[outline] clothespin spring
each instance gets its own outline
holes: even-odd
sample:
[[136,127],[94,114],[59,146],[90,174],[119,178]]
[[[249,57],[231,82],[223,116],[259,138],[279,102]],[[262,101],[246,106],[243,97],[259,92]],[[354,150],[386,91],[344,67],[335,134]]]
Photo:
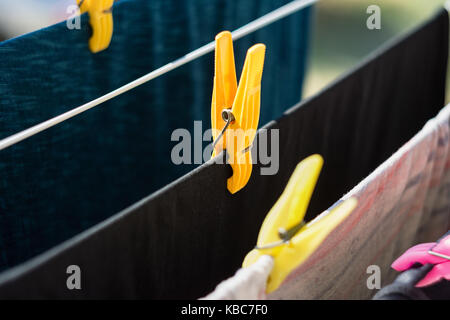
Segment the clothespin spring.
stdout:
[[450,260],[450,256],[445,255],[431,250],[430,251],[429,249],[428,254],[432,255],[445,259]]
[[[212,147],[214,151],[215,147],[222,137],[225,132],[231,123],[232,124],[235,120],[235,118],[231,110],[232,109],[227,108],[225,109],[223,109],[221,114],[222,116],[222,118],[226,123],[224,127],[221,131],[217,138],[213,143]],[[243,152],[241,153],[245,153],[251,149],[252,145],[251,145],[241,151]]]

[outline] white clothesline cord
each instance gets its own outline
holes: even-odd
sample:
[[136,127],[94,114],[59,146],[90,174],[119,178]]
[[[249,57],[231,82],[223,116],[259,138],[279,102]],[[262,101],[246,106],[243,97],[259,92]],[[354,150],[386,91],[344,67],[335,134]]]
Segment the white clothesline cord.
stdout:
[[[162,75],[204,55],[214,50],[215,46],[215,42],[213,41],[189,53],[182,57],[159,68],[121,87],[98,98],[55,117],[15,134],[0,140],[0,150],[4,149],[58,124],[88,110],[98,105]],[[295,0],[245,25],[232,32],[232,39],[236,40],[245,36],[278,20],[318,1],[319,0]]]

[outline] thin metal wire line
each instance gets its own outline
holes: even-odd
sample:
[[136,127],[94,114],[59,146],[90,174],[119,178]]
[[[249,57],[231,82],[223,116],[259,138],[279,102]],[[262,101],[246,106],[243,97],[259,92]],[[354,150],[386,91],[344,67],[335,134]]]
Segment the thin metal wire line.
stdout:
[[432,255],[443,258],[449,260],[450,260],[450,256],[445,255],[431,250],[430,250],[427,252],[431,255]]
[[[138,86],[143,84],[198,58],[214,50],[215,48],[215,42],[213,41],[189,53],[184,56],[157,69],[123,86],[87,103],[73,109],[55,117],[36,125],[1,140],[0,141],[0,150],[4,149],[58,124],[105,102]],[[295,0],[247,24],[232,32],[232,39],[236,40],[285,17],[297,11],[318,1],[319,0]]]

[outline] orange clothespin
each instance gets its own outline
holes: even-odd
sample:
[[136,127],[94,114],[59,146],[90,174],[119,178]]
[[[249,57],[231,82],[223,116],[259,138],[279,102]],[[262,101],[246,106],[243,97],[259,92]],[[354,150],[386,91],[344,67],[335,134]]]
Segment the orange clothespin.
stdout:
[[230,31],[223,31],[216,36],[215,63],[215,70],[211,116],[214,145],[213,157],[225,148],[228,154],[228,162],[233,170],[233,176],[227,180],[227,188],[233,194],[243,188],[247,183],[251,175],[252,163],[250,148],[255,136],[259,120],[261,82],[265,51],[265,44],[256,44],[248,50],[238,88],[237,84],[232,39]]
[[91,26],[92,28],[92,36],[89,40],[89,47],[92,53],[96,53],[108,48],[113,34],[113,24],[112,7],[115,0],[77,0],[77,3],[80,9],[81,13],[88,12]]

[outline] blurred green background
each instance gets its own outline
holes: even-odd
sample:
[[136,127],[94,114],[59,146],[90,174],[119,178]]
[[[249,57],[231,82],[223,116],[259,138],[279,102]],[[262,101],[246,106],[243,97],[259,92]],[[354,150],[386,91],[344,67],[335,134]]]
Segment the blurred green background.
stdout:
[[[304,97],[310,96],[318,91],[335,79],[346,72],[359,63],[374,50],[396,36],[403,34],[418,25],[444,6],[445,0],[324,0],[320,0],[316,6],[311,38],[311,48],[309,56],[309,68],[306,77],[306,84],[304,90]],[[368,5],[378,5],[381,10],[381,30],[369,30],[366,26],[366,21],[369,16],[366,12]],[[447,103],[450,96],[449,77],[447,77]]]

